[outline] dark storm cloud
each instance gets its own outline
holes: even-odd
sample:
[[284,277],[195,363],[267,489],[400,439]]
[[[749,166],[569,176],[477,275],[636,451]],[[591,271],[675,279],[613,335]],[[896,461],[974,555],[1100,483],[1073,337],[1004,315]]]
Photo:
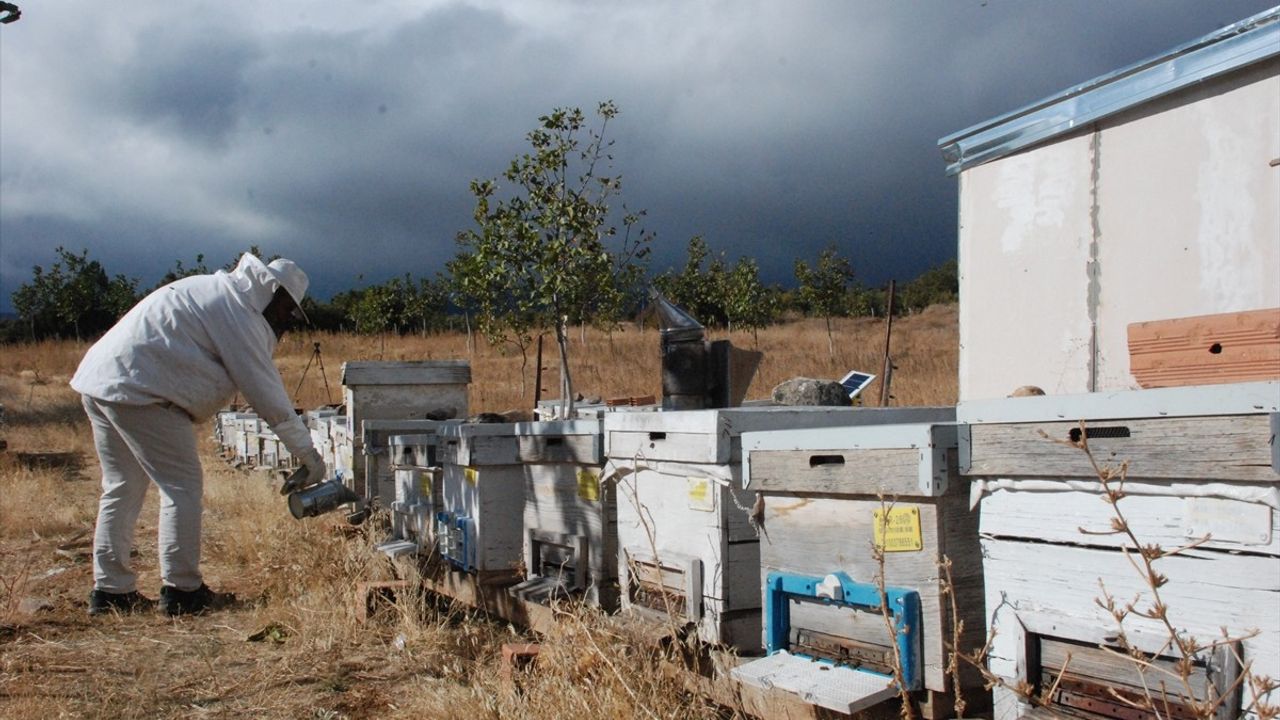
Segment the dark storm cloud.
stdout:
[[190,34],[159,27],[150,27],[139,33],[136,50],[120,68],[121,79],[119,85],[124,108],[139,125],[172,124],[187,140],[214,145],[224,145],[227,136],[237,124],[242,103],[252,94],[243,77],[246,71],[262,54],[255,44],[244,39],[215,33],[199,32]]
[[649,210],[645,226],[658,232],[654,270],[681,262],[688,238],[699,233],[730,257],[755,256],[770,281],[790,282],[792,262],[834,243],[867,283],[906,278],[955,255],[956,189],[935,147],[938,138],[1176,45],[1266,8],[1268,2],[875,2],[397,2],[368,3],[346,14],[306,2],[130,5],[126,12],[90,16],[73,7],[41,3],[0,33],[0,310],[34,263],[50,263],[54,244],[87,249],[110,269],[153,281],[178,258],[189,264],[198,252],[217,265],[251,244],[297,258],[311,273],[318,296],[406,272],[432,274],[454,255],[454,234],[471,223],[470,179],[500,176],[541,113],[613,98],[623,111],[610,129],[628,205]]

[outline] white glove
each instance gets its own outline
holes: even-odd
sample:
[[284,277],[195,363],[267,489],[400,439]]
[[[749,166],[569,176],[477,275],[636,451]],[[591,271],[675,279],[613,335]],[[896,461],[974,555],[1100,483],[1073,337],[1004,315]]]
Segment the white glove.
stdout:
[[314,447],[302,454],[301,459],[303,465],[307,471],[307,477],[304,485],[308,485],[325,481],[327,473],[326,463],[320,453]]

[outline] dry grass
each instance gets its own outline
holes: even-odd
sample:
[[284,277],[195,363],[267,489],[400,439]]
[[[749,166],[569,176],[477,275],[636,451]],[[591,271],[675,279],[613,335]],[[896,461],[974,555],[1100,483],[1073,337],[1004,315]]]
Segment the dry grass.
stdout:
[[[414,360],[460,358],[469,360],[472,367],[471,410],[499,412],[532,405],[534,357],[530,350],[526,395],[521,395],[520,353],[512,348],[492,348],[477,336],[474,352],[469,352],[465,335],[457,334],[387,339],[385,350],[379,337],[323,334],[286,337],[276,355],[289,392],[293,393],[311,356],[312,342],[319,342],[334,402],[340,402],[339,365],[344,360]],[[751,399],[768,398],[774,385],[796,376],[838,379],[853,368],[881,375],[885,337],[885,321],[871,318],[834,319],[838,357],[830,357],[824,323],[821,319],[802,320],[763,330],[755,337],[751,333],[715,334],[714,339],[730,339],[737,347],[762,350],[765,357],[747,396]],[[958,346],[956,306],[933,306],[915,315],[894,320],[892,350],[895,367],[892,385],[894,405],[948,405],[957,402]],[[587,397],[614,398],[661,394],[658,332],[651,326],[640,330],[630,324],[611,334],[588,328],[584,344],[580,332],[572,332],[571,361],[576,391]],[[330,401],[313,363],[298,399],[300,406],[313,407]],[[559,360],[551,337],[544,344],[544,387],[558,388]],[[879,381],[864,394],[867,404],[879,404]]]
[[[210,585],[238,593],[240,606],[205,617],[170,620],[157,614],[89,619],[83,610],[92,579],[87,543],[96,512],[98,466],[77,397],[65,384],[87,346],[68,342],[6,347],[0,359],[0,399],[9,421],[0,431],[10,448],[0,455],[0,717],[307,717],[700,718],[735,717],[735,712],[690,695],[665,671],[670,663],[627,623],[586,613],[569,617],[546,641],[538,669],[516,682],[500,679],[500,644],[528,639],[520,630],[417,598],[367,626],[354,622],[351,597],[355,581],[392,578],[393,569],[371,551],[369,539],[348,536],[331,517],[296,523],[263,478],[223,466],[211,438],[201,445],[206,474],[204,570]],[[821,321],[805,321],[760,332],[758,346],[767,355],[750,397],[767,397],[774,384],[795,375],[836,378],[853,368],[878,372],[885,325],[873,320],[847,320],[837,326],[845,357],[830,359]],[[955,402],[957,345],[954,308],[938,308],[895,322],[895,404],[947,404]],[[575,334],[575,374],[581,393],[609,397],[660,394],[656,331],[630,329],[609,336],[588,331],[584,348]],[[286,338],[276,355],[291,394],[318,339],[334,399],[340,396],[338,370],[342,360],[468,358],[466,338],[460,335],[388,339],[385,352],[378,338],[327,336]],[[518,355],[501,355],[480,342],[472,360],[472,411],[531,406],[520,394]],[[141,590],[153,596],[159,584],[155,558],[156,493],[151,492],[136,536]],[[83,458],[80,467],[28,467],[17,455],[31,452],[67,452]],[[318,368],[311,368],[298,403],[311,408],[328,401]],[[278,640],[248,641],[252,633],[275,626]],[[755,347],[751,334],[734,334],[735,345]],[[549,345],[544,365],[555,374],[556,362]],[[212,428],[206,423],[198,431],[208,439]]]

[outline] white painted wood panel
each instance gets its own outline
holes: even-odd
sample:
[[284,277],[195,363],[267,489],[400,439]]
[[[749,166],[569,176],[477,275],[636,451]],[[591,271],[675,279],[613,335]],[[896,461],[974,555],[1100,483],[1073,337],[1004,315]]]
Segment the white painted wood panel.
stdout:
[[[1096,643],[1115,630],[1113,618],[1095,602],[1101,597],[1100,583],[1121,603],[1139,597],[1141,606],[1150,601],[1150,590],[1121,551],[990,538],[982,540],[985,562],[987,611],[997,632],[989,668],[1003,677],[1013,679],[1019,676],[1024,631]],[[1259,634],[1244,641],[1244,660],[1253,663],[1253,672],[1276,677],[1280,672],[1280,566],[1275,557],[1197,550],[1159,561],[1156,568],[1170,579],[1161,591],[1173,623],[1203,642],[1218,638],[1224,626],[1231,635],[1245,635],[1256,629]],[[1148,652],[1158,650],[1166,636],[1157,623],[1130,615],[1125,627],[1135,641]]]
[[[1169,550],[1217,532],[1203,547],[1224,550],[1237,550],[1280,556],[1280,514],[1265,505],[1226,499],[1129,495],[1122,502],[1122,509],[1133,531],[1142,542],[1158,544]],[[1093,546],[1119,547],[1129,541],[1125,535],[1096,534],[1109,531],[1114,513],[1101,494],[1074,491],[1062,492],[1015,492],[997,490],[982,499],[980,531],[985,536]],[[1095,533],[1085,535],[1081,528]]]
[[599,484],[595,500],[580,491],[578,472],[593,472],[599,477],[599,468],[561,464],[526,464],[525,469],[525,500],[523,516],[524,537],[524,552],[526,559],[530,556],[528,531],[533,530],[587,537],[587,560],[591,582],[604,583],[617,581],[617,552],[616,495],[609,484]]
[[461,465],[445,464],[440,499],[444,511],[471,518],[474,523],[475,564],[478,571],[496,571],[513,569],[521,565],[523,552],[523,533],[524,483],[522,466],[517,465],[501,466],[495,465],[469,468]]

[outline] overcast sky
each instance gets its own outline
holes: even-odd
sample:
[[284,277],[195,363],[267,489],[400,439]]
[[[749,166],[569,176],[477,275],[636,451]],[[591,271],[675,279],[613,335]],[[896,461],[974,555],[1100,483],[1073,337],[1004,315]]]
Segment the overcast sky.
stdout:
[[333,4],[290,0],[116,3],[20,0],[22,19],[0,27],[0,310],[11,309],[10,294],[62,245],[151,286],[178,259],[190,266],[199,252],[216,267],[250,245],[297,260],[309,272],[317,297],[405,273],[432,275],[455,254],[455,234],[471,224],[470,179],[496,177],[527,145],[524,137],[550,109],[614,100],[622,112],[610,128],[626,203],[648,211],[646,227],[656,232],[653,271],[681,262],[689,237],[702,234],[713,249],[757,258],[768,280],[791,284],[792,263],[834,243],[867,284],[907,278],[955,255],[957,189],[935,145],[939,138],[1265,10],[1275,1],[890,0],[866,1],[535,0],[373,1]]

